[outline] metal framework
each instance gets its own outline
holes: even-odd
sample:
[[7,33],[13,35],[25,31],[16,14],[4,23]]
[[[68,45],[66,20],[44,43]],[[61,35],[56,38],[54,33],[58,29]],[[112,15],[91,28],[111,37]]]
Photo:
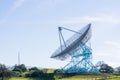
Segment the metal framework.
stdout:
[[[77,31],[72,30],[62,27],[58,27],[59,35],[60,45],[60,49],[59,47],[57,51],[56,49],[56,51],[52,56],[52,58],[56,58],[62,60],[64,60],[70,56],[71,58],[70,62],[65,66],[60,70],[62,70],[67,73],[77,73],[82,72],[86,73],[87,72],[96,73],[98,72],[97,68],[93,65],[91,59],[92,61],[92,51],[91,47],[87,45],[87,43],[89,40],[91,36],[91,32],[90,28],[91,24],[90,25],[89,23],[88,28],[85,28],[77,32]],[[64,38],[62,34],[62,29],[70,31],[76,33],[75,35],[74,35],[69,39],[65,42]]]
[[[78,47],[74,50],[71,52],[71,61],[64,67],[61,69],[68,73],[79,73],[80,72],[85,73],[90,72],[91,73],[95,73],[99,71],[94,67],[94,64],[93,66],[91,59],[92,61],[92,55],[91,48],[86,45],[81,43],[83,45],[79,45],[80,47]],[[83,48],[80,48],[81,46]]]

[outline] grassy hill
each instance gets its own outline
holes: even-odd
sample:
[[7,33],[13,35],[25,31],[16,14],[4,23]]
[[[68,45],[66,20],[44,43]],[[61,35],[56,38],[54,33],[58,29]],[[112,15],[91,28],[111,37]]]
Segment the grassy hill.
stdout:
[[115,75],[113,74],[106,74],[102,73],[96,74],[89,74],[91,73],[85,74],[71,74],[73,75],[69,74],[62,74],[64,73],[60,74],[54,74],[54,71],[57,69],[49,69],[43,68],[45,69],[39,69],[43,71],[45,75],[44,76],[44,77],[33,78],[29,77],[25,77],[25,74],[29,73],[29,71],[25,72],[24,71],[21,75],[23,76],[19,77],[13,77],[5,79],[3,80],[120,80],[120,74]]
[[[76,75],[78,76],[67,77],[59,79],[54,79],[57,80],[120,80],[120,76],[116,77],[117,76],[113,76],[109,78],[104,78],[100,76],[96,76],[94,75],[90,76],[84,75]],[[50,80],[52,79],[47,79],[33,78],[10,78],[8,79],[4,79],[7,80]]]

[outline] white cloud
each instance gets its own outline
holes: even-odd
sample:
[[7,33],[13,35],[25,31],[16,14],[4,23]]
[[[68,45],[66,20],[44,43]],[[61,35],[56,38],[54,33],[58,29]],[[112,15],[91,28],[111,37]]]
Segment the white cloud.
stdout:
[[90,16],[76,17],[72,17],[65,19],[62,21],[60,22],[65,23],[87,23],[91,22],[102,23],[117,24],[120,24],[120,16],[111,15],[103,14],[102,15],[94,16]]
[[119,42],[107,41],[104,43],[106,44],[113,47],[113,48],[117,48],[120,49],[120,43]]

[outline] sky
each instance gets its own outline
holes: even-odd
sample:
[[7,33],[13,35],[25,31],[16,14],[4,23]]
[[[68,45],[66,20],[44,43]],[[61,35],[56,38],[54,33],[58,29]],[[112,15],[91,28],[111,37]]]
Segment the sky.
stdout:
[[[59,42],[58,31],[57,29],[59,26],[68,28],[77,31],[86,25],[90,23],[91,23],[92,31],[92,37],[90,41],[91,43],[93,59],[92,58],[93,64],[95,64],[99,61],[103,61],[113,67],[115,67],[120,66],[120,35],[120,4],[119,6],[120,0],[0,0],[0,63],[7,65],[13,65],[18,64],[18,52],[20,52],[20,63],[29,66],[35,66],[45,68],[60,68],[64,66],[69,62],[67,61],[60,61],[55,59],[51,59],[50,57],[53,53],[59,46]],[[64,31],[64,36],[66,40],[72,35],[71,33],[66,31],[65,33]]]

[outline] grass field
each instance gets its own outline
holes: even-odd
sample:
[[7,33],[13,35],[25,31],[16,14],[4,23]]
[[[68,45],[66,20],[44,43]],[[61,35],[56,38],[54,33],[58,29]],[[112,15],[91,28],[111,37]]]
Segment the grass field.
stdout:
[[[54,79],[50,79],[49,77],[49,79],[45,78],[44,79],[36,78],[25,78],[25,74],[29,72],[26,72],[22,74],[22,77],[14,77],[7,79],[3,79],[6,80],[120,80],[120,76],[115,76],[112,74],[103,74],[105,73],[99,74],[81,74],[70,76],[62,76],[62,78],[60,74],[60,78],[58,74],[58,76],[56,75],[54,75]],[[49,70],[43,69],[43,72],[50,74],[48,73],[52,73],[56,70],[54,69],[47,69]],[[56,76],[57,76],[57,77],[56,78]],[[0,80],[1,80],[1,79],[0,78]]]
[[6,80],[41,80],[38,78],[10,78],[8,79],[3,79]]
[[[70,77],[68,78],[56,79],[54,80],[120,80],[120,78],[116,78],[108,79],[101,79],[93,78],[89,78],[85,77],[87,78],[77,77]],[[39,80],[41,79],[33,78],[12,78],[8,79],[4,79],[7,80]],[[47,80],[52,80],[50,79],[49,79]]]
[[[116,76],[113,76],[108,78],[105,78],[100,76],[94,76],[94,75],[92,75],[90,76],[90,75],[89,76],[86,75],[86,76],[85,75],[77,75],[77,76],[73,76],[73,77],[59,78],[59,79],[55,79],[55,80],[120,80],[120,76],[118,76],[116,77]],[[4,79],[4,80],[44,80],[44,79],[40,79],[40,78],[9,78],[9,79]],[[51,80],[51,79],[47,79],[47,80]],[[46,79],[45,79],[46,80]]]
[[58,80],[120,80],[120,76],[107,75],[101,74],[103,75],[79,75],[70,77],[55,79]]

